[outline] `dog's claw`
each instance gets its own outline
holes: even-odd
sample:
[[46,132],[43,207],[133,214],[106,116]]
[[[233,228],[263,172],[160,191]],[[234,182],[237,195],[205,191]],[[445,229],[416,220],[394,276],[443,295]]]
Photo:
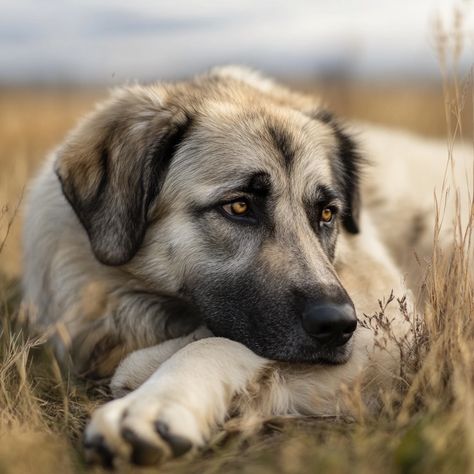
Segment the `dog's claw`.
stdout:
[[167,442],[171,449],[174,457],[179,457],[183,455],[187,452],[192,448],[192,444],[189,440],[182,436],[171,433],[168,424],[162,421],[157,421],[155,424],[155,428],[159,435]]
[[112,451],[108,448],[102,435],[96,435],[89,439],[85,439],[83,445],[84,446],[86,462],[90,464],[101,464],[104,468],[111,469],[113,468],[114,455],[113,455]]
[[158,464],[162,458],[163,452],[161,448],[146,441],[139,437],[134,431],[129,428],[124,428],[121,433],[122,437],[132,446],[131,461],[135,464],[141,466],[149,466]]

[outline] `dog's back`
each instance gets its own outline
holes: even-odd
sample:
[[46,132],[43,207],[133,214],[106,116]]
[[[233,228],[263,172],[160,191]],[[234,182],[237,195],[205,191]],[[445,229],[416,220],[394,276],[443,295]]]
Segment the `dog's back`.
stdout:
[[360,131],[359,138],[368,161],[362,187],[364,204],[370,211],[380,236],[407,278],[409,288],[416,290],[420,284],[432,255],[436,227],[437,240],[441,247],[447,248],[452,243],[456,225],[460,225],[457,214],[461,217],[461,223],[464,230],[472,216],[472,204],[474,155],[472,146],[455,143],[448,147],[447,140],[424,138],[406,131],[382,127],[371,124],[361,124],[357,127]]

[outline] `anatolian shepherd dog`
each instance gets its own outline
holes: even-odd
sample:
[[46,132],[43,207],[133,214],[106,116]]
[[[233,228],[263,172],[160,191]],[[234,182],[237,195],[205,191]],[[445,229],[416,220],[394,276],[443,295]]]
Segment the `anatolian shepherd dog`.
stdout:
[[[62,362],[84,377],[110,381],[114,399],[96,411],[85,432],[86,456],[110,465],[121,459],[145,465],[193,451],[201,446],[231,417],[262,419],[276,415],[338,414],[347,412],[341,392],[361,377],[377,389],[397,371],[399,350],[388,342],[384,349],[375,341],[375,332],[367,320],[391,294],[412,308],[405,282],[413,276],[414,248],[421,259],[430,254],[434,214],[433,188],[441,180],[446,156],[445,147],[403,133],[359,125],[357,136],[340,124],[315,98],[291,91],[254,72],[235,67],[223,67],[189,81],[121,88],[80,123],[49,159],[29,191],[24,232],[24,289],[31,327],[48,336]],[[396,302],[385,309],[393,332],[402,340],[410,330]]]

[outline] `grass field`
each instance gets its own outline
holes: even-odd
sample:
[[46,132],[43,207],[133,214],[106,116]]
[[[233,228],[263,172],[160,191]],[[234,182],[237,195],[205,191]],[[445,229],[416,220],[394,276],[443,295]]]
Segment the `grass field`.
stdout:
[[[458,239],[449,255],[436,251],[426,278],[427,299],[424,308],[425,319],[415,328],[418,345],[405,364],[404,378],[397,389],[383,395],[383,407],[375,416],[360,407],[354,420],[314,419],[294,422],[274,420],[263,433],[248,439],[229,434],[225,439],[217,438],[210,449],[195,459],[170,463],[158,469],[162,473],[204,472],[285,473],[318,472],[342,473],[401,472],[474,472],[474,288],[465,257],[470,240]],[[21,207],[17,210],[26,183],[38,167],[46,152],[60,142],[69,128],[104,94],[104,90],[56,89],[10,89],[0,89],[0,256],[0,315],[2,323],[0,346],[0,473],[68,473],[89,471],[80,452],[80,435],[89,413],[104,396],[100,391],[74,384],[62,375],[53,357],[38,341],[32,341],[11,330],[10,321],[19,310],[18,278],[21,273],[20,251]],[[426,135],[447,136],[445,105],[448,100],[448,116],[455,122],[462,121],[464,138],[472,137],[472,97],[468,95],[463,109],[453,107],[439,85],[375,85],[315,84],[305,83],[304,87],[321,92],[331,107],[342,116],[374,121],[413,130]],[[91,472],[102,472],[98,467]]]

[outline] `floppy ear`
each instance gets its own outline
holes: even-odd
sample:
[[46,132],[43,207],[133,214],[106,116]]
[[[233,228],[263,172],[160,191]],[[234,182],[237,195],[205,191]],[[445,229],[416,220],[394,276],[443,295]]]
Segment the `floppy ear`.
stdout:
[[361,202],[360,191],[360,169],[364,161],[358,150],[356,142],[344,129],[337,121],[331,113],[323,109],[308,114],[313,118],[329,125],[335,133],[337,145],[337,153],[333,165],[334,174],[337,184],[342,191],[345,199],[346,208],[342,217],[342,222],[345,229],[350,233],[355,234],[359,233],[359,219]]
[[129,261],[136,253],[143,240],[147,225],[148,210],[158,194],[171,159],[189,127],[190,121],[185,113],[163,109],[155,96],[147,95],[140,87],[121,91],[84,121],[59,150],[55,170],[61,183],[63,192],[88,234],[93,252],[99,261],[108,265],[120,265]]

